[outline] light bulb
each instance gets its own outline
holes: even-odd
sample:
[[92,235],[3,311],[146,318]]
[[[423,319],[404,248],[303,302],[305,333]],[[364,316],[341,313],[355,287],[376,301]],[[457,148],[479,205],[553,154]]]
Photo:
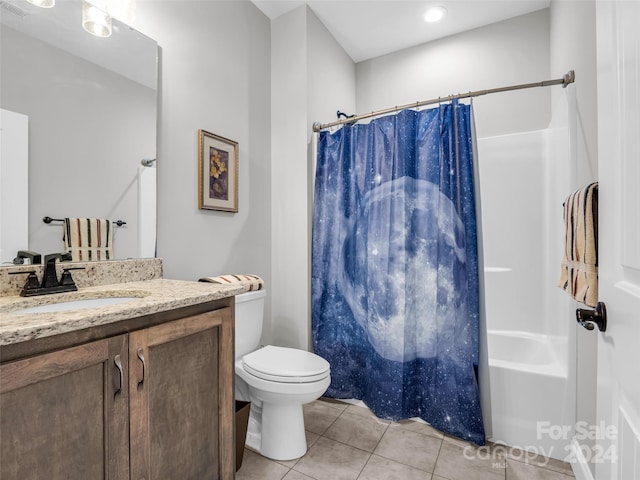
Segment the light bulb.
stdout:
[[109,37],[112,32],[112,21],[110,15],[100,8],[95,5],[85,0],[83,1],[82,18],[82,24],[84,29],[91,34],[100,37]]
[[446,15],[447,11],[444,7],[440,6],[431,6],[426,12],[424,16],[424,21],[431,23],[439,21]]

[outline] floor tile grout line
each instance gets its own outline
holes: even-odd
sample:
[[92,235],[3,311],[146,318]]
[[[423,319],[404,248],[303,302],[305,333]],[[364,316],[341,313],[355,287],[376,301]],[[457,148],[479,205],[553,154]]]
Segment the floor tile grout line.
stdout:
[[[344,408],[340,413],[328,426],[323,432],[322,434],[318,434],[322,437],[324,437],[326,432],[331,428],[342,415],[346,410],[348,408]],[[333,407],[329,407],[331,408],[338,409],[334,407]]]
[[367,460],[363,466],[360,470],[355,479],[356,480],[358,480],[362,474],[362,473],[368,464],[371,459],[373,455],[373,453],[370,453],[367,459]]
[[432,471],[428,471],[416,466],[408,464],[386,456],[379,453],[377,454],[373,453],[371,455],[375,455],[381,458],[383,458],[390,461],[419,471],[433,475],[435,471],[435,462],[434,465],[434,470]]
[[355,480],[358,480],[362,474],[362,473],[373,456],[382,439],[388,430],[391,424],[389,422],[386,426],[384,431],[378,440],[372,451],[367,459],[364,466],[363,466]]
[[530,463],[526,461],[522,461],[512,458],[505,458],[505,464],[508,468],[509,461],[516,462],[527,465],[533,467],[537,469],[541,469],[555,474],[563,475],[568,480],[574,479],[576,478],[574,473],[571,469],[570,474],[566,471],[547,468],[543,465],[539,465],[534,463]]
[[373,455],[380,444],[385,434],[387,433],[389,429],[391,424],[388,424],[385,429],[384,431],[378,440],[374,448],[373,447],[372,455]]
[[431,473],[433,479],[433,475],[434,477],[437,466],[438,460],[439,460],[442,449],[442,448],[444,441],[444,436],[439,440],[441,440],[440,443],[438,453],[436,456],[435,461],[433,466],[433,470]]
[[[507,457],[505,457],[505,461],[509,460],[517,462],[522,463],[556,473],[562,474],[570,478],[575,478],[575,475],[572,469],[568,471],[559,467],[555,468],[549,468],[547,464],[539,464],[535,463],[525,460],[520,460],[516,458]],[[542,457],[548,460],[551,458]]]
[[374,452],[370,452],[359,447],[346,443],[342,441],[336,440],[329,437],[324,436],[320,436],[332,442],[335,442],[348,447],[353,448],[371,455]]

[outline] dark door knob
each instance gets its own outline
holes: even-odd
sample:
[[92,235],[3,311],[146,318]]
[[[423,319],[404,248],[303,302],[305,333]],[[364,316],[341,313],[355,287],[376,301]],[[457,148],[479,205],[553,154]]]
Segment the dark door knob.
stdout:
[[597,325],[599,330],[603,332],[606,331],[607,322],[606,313],[606,305],[602,302],[598,302],[594,310],[586,309],[576,309],[576,321],[582,326],[588,330],[592,330],[595,328],[594,324]]

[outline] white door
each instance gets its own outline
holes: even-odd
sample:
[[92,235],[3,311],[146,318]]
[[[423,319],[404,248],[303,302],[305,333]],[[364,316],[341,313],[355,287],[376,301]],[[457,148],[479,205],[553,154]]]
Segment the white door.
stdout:
[[592,456],[596,462],[596,480],[640,480],[640,3],[636,0],[596,1],[598,57],[599,264],[599,299],[606,304],[608,319],[607,332],[598,334],[597,423],[593,431],[597,438],[597,444]]

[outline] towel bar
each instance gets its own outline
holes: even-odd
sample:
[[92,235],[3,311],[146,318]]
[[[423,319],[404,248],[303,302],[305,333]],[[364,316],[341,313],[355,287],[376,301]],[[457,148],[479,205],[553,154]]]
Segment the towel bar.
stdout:
[[602,332],[606,331],[607,322],[606,313],[606,305],[602,302],[598,302],[596,306],[595,310],[585,309],[576,309],[576,321],[587,330],[594,330],[594,322],[598,327],[598,329]]
[[[64,222],[64,219],[50,218],[52,217],[46,216],[44,217],[43,218],[43,222],[47,224],[49,224],[52,222]],[[117,221],[112,221],[113,224],[119,227],[126,225],[127,222],[122,220],[115,220]]]

